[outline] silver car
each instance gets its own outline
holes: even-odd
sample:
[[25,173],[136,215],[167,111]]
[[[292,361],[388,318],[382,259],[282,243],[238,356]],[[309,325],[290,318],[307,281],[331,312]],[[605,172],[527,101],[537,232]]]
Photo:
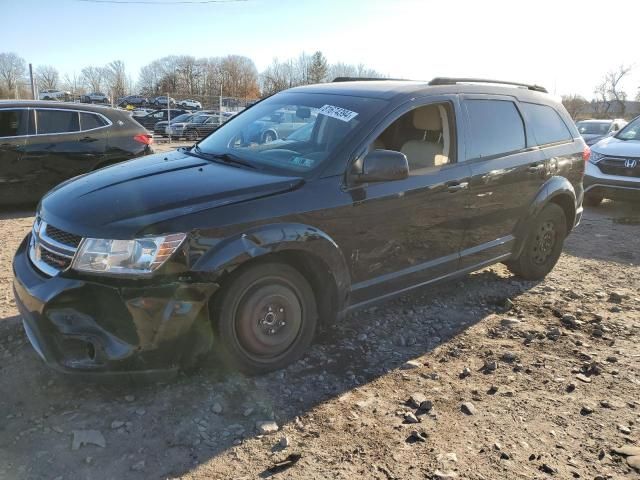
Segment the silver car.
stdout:
[[604,198],[627,200],[640,200],[640,115],[630,122],[616,134],[603,139],[591,147],[591,155],[586,168],[584,183],[585,194],[584,204],[588,206],[598,206]]
[[592,119],[577,122],[576,126],[579,132],[589,147],[605,137],[614,134],[628,123],[622,119],[608,119],[598,120]]

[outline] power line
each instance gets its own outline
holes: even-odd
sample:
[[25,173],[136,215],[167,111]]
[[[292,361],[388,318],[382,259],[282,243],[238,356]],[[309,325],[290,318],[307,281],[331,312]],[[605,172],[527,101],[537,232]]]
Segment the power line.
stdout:
[[173,0],[169,1],[149,0],[75,0],[79,2],[94,3],[117,4],[134,4],[157,5],[191,4],[195,5],[200,4],[229,3],[245,2],[249,0]]

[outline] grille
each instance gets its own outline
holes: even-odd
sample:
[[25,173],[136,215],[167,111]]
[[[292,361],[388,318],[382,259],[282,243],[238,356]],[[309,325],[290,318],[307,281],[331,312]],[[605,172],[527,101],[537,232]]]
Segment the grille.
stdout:
[[53,268],[60,271],[67,269],[71,263],[71,259],[67,258],[45,249],[41,249],[40,256],[41,261]]
[[54,276],[70,267],[77,249],[82,239],[81,237],[61,230],[48,224],[37,217],[33,227],[29,248],[29,257],[34,266],[42,272],[50,276]]
[[[603,173],[610,175],[624,176],[631,177],[640,178],[640,158],[615,158],[607,157],[598,162],[598,166]],[[636,166],[632,168],[626,167],[625,163],[628,159],[636,162]]]
[[46,225],[46,235],[51,239],[58,242],[71,247],[76,248],[78,247],[83,237],[63,231],[51,225]]

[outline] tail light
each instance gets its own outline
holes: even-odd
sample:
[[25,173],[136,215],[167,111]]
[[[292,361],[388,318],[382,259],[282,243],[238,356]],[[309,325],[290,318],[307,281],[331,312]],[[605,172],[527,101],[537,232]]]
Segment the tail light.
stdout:
[[582,153],[582,157],[585,162],[585,163],[589,161],[591,154],[591,150],[589,146],[585,146]]
[[153,139],[151,135],[147,134],[139,134],[135,136],[134,135],[133,139],[138,142],[146,145],[150,145],[153,143]]

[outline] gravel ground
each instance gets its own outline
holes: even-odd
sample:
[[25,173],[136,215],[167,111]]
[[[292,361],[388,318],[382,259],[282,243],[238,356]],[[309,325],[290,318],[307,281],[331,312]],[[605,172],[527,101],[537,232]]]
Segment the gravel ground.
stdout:
[[43,365],[23,334],[11,290],[11,257],[32,222],[31,212],[3,212],[0,221],[0,479],[130,479],[147,478],[221,479],[284,478],[307,479],[347,478],[382,479],[535,479],[540,478],[637,479],[640,460],[640,269],[640,212],[637,205],[607,202],[602,207],[587,211],[582,225],[569,238],[560,263],[544,282],[521,282],[500,265],[479,271],[461,280],[426,289],[351,316],[318,339],[308,356],[288,369],[265,376],[249,378],[220,370],[213,357],[203,370],[167,383],[133,386],[83,383],[50,370]]

